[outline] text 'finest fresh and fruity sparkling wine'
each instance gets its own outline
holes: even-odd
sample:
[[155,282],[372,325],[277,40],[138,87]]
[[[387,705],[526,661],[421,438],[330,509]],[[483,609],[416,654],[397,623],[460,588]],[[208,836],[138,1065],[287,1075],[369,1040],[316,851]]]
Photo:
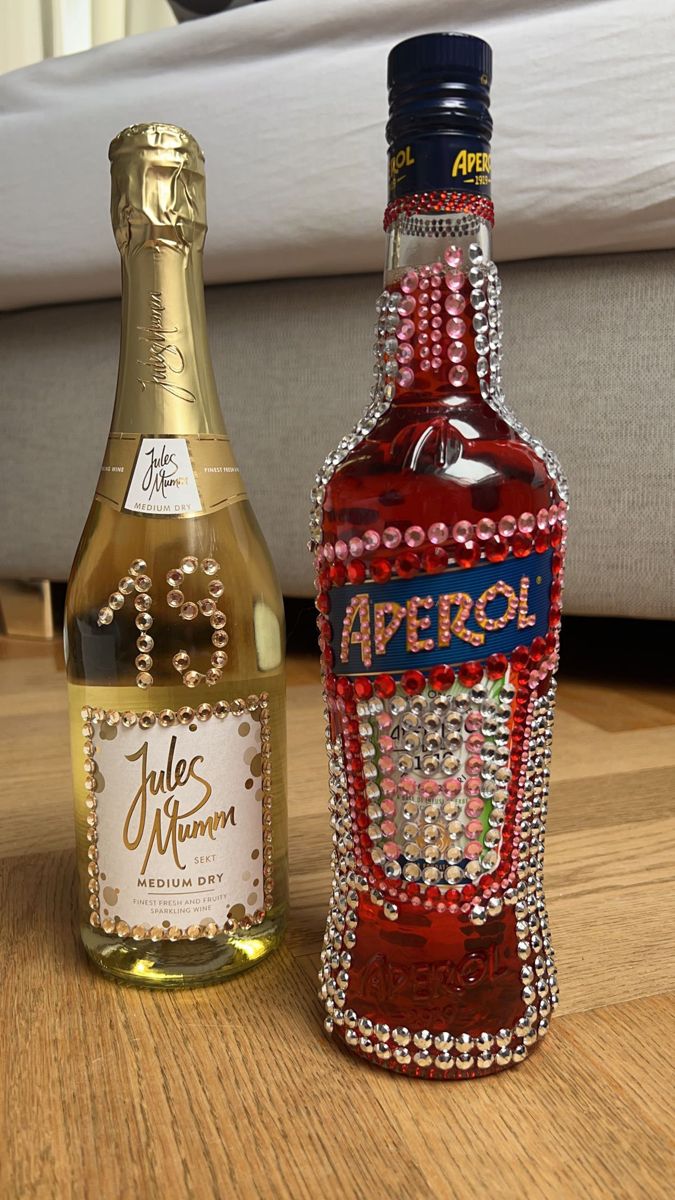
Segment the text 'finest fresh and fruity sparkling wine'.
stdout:
[[541,881],[566,520],[566,486],[556,458],[527,433],[505,403],[501,382],[501,286],[490,252],[490,47],[474,37],[447,34],[418,37],[396,47],[390,57],[390,201],[384,219],[388,231],[386,289],[377,303],[376,381],[364,417],[328,458],[316,482],[311,529],[326,702],[334,853],[334,883],[319,977],[327,1032],[370,1061],[414,1076],[451,1079],[485,1075],[523,1060],[547,1029],[558,988]]
[[89,956],[105,971],[134,982],[164,987],[213,983],[254,963],[280,942],[286,910],[284,626],[282,602],[272,563],[257,524],[223,424],[207,342],[201,260],[206,228],[203,155],[192,137],[173,126],[154,124],[125,129],[111,144],[112,221],[122,258],[123,318],[119,373],[112,426],[97,491],[74,562],[68,589],[66,632],[77,843],[81,886],[82,937]]

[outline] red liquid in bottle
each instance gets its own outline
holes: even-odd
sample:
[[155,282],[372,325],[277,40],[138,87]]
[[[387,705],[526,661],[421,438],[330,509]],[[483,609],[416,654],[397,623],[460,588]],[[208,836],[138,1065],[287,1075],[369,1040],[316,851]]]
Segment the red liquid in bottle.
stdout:
[[473,284],[468,283],[469,260],[452,246],[448,265],[421,268],[385,293],[380,322],[379,420],[344,455],[319,492],[321,527],[317,556],[319,624],[330,729],[337,876],[320,976],[328,1029],[357,1053],[391,1069],[432,1078],[463,1078],[486,1074],[522,1060],[544,1031],[558,994],[541,880],[552,705],[552,676],[556,665],[565,510],[554,466],[505,417],[499,387],[497,273],[473,246]]

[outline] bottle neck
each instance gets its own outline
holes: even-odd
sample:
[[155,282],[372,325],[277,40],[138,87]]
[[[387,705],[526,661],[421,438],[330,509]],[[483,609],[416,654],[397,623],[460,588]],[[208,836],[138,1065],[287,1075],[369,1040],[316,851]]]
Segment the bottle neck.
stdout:
[[173,434],[219,434],[225,432],[209,350],[205,314],[201,248],[175,240],[175,235],[166,239],[156,236],[143,241],[132,240],[122,250],[122,323],[119,370],[111,431],[118,433],[139,433],[158,436]]
[[388,228],[386,240],[384,280],[386,288],[390,289],[398,283],[406,271],[413,270],[439,262],[443,263],[444,274],[449,270],[443,259],[445,251],[454,246],[461,251],[464,264],[468,263],[469,245],[479,244],[485,260],[491,260],[492,242],[492,228],[488,221],[479,217],[468,217],[464,214],[446,213],[437,215],[421,214],[414,217],[403,216],[396,218]]
[[489,327],[489,292],[494,286],[487,274],[495,269],[491,262],[491,222],[487,216],[457,211],[414,212],[414,196],[411,210],[397,214],[388,226],[386,249],[385,288],[396,303],[390,320],[403,319],[383,345],[385,377],[396,385],[391,403],[396,406],[430,404],[456,409],[467,405],[486,408],[488,392],[490,352],[496,351],[502,339],[494,313]]

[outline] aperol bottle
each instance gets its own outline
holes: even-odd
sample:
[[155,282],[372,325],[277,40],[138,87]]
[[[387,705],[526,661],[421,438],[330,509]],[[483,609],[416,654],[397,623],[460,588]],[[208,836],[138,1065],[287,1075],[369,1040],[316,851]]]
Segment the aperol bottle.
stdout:
[[490,198],[490,47],[467,35],[431,34],[398,44],[389,58],[390,118],[387,128],[390,168],[385,289],[377,304],[375,385],[360,423],[328,458],[316,481],[311,528],[327,715],[335,873],[320,973],[326,1030],[369,1061],[415,1076],[451,1079],[485,1075],[523,1060],[548,1028],[558,988],[541,881],[566,524],[566,485],[556,458],[528,433],[506,405],[501,381],[501,285],[490,249],[493,210]]

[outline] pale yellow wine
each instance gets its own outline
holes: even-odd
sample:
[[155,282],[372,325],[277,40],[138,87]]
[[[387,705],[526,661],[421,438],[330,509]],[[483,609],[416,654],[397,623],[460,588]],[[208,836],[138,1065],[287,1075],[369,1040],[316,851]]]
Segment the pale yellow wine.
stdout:
[[286,915],[286,778],[283,605],[272,562],[253,513],[223,425],[206,337],[201,260],[206,229],[203,158],[195,141],[183,131],[165,124],[127,129],[111,143],[112,220],[122,258],[123,312],[119,375],[110,436],[95,497],[73,565],[67,594],[66,641],[82,937],[87,953],[102,970],[136,983],[163,987],[212,983],[250,966],[280,943]]

